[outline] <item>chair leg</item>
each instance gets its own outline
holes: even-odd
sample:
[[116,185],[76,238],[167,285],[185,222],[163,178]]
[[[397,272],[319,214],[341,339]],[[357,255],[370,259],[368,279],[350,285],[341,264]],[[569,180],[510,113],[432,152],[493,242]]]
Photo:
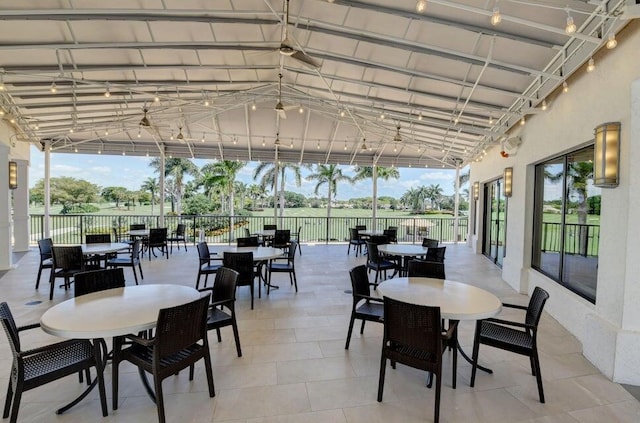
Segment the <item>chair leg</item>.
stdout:
[[251,308],[253,311],[254,307],[254,284],[252,280],[250,287],[251,301]]
[[189,381],[193,381],[194,376],[195,366],[194,364],[191,364],[189,368]]
[[297,280],[295,270],[293,273],[292,271],[293,277],[293,278],[295,289],[296,294],[298,291]]
[[379,376],[378,392],[377,399],[378,402],[382,402],[385,377],[386,365],[386,358],[383,353],[381,358],[381,362]]
[[118,410],[118,379],[119,375],[118,370],[120,360],[119,355],[122,339],[116,336],[113,340],[113,347],[112,370],[112,406],[113,410]]
[[349,325],[347,337],[345,347],[346,351],[347,350],[349,349],[350,339],[351,337],[354,324],[355,318],[353,311],[352,312]]
[[218,341],[219,343],[222,342],[221,333],[220,328],[216,328],[217,336]]
[[232,326],[237,352],[238,357],[242,357],[242,354],[240,341],[239,336],[238,329],[235,317],[235,311],[233,317],[232,322]]
[[134,279],[137,286],[138,284],[138,280],[136,271],[135,266],[134,264],[132,267],[133,275],[134,273]]
[[139,261],[138,266],[140,273],[142,281],[144,278],[142,269],[141,264]]
[[55,284],[55,280],[53,268],[51,273],[50,280],[50,291],[49,300],[51,301],[53,297],[54,288]]
[[536,373],[536,377],[539,395],[539,398],[541,403],[545,403],[545,399],[544,394],[541,374],[540,367],[539,358],[537,352],[537,348],[534,348],[533,352],[534,362]]
[[439,374],[433,374],[436,379],[436,391],[435,395],[434,414],[434,423],[438,423],[439,421],[440,402],[441,390],[441,368]]
[[159,423],[166,423],[165,416],[164,403],[163,399],[162,384],[162,380],[159,380],[155,374],[154,377],[154,383],[156,402],[158,414],[158,419]]
[[11,415],[10,419],[10,423],[17,423],[17,419],[22,393],[22,387],[18,386],[15,393],[14,394],[12,402]]
[[365,323],[366,322],[363,318],[361,325],[361,327],[360,334],[362,335],[364,331]]
[[215,397],[215,389],[213,375],[212,371],[212,367],[209,349],[207,347],[206,352],[204,359],[205,363],[205,371],[206,373],[210,397]]
[[39,286],[42,270],[43,269],[42,265],[40,265],[38,271],[36,282],[36,291],[39,287]]
[[9,416],[10,412],[13,394],[12,383],[11,379],[9,379],[6,397],[4,409],[3,414],[3,418],[7,418]]
[[196,281],[196,290],[199,289],[200,278],[201,274],[199,273],[198,273]]
[[475,332],[473,349],[472,356],[472,372],[470,382],[470,387],[474,387],[475,379],[477,368],[478,359],[479,351],[479,345],[480,331],[482,322],[481,320],[476,322],[476,328]]

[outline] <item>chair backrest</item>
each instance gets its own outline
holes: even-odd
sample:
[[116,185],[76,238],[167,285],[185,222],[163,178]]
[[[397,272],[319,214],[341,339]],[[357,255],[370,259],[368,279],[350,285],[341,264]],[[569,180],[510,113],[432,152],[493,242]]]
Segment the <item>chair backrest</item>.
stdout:
[[301,239],[300,237],[301,237],[302,226],[299,226],[298,230],[297,231],[293,236],[294,236],[296,242],[297,241],[299,243]]
[[237,281],[237,286],[253,285],[255,274],[254,275],[253,252],[224,252],[223,259],[223,266],[234,270],[239,273]]
[[255,237],[248,236],[250,237],[243,237],[237,238],[237,247],[257,247],[259,244],[258,237],[254,236]]
[[159,312],[155,332],[154,362],[158,367],[163,358],[175,354],[184,349],[202,340],[207,346],[207,331],[206,327],[207,311],[210,299],[208,294],[196,300],[179,306],[162,309]]
[[441,279],[446,279],[445,272],[445,267],[443,262],[434,262],[430,261],[420,260],[413,259],[408,262],[408,277],[425,277]]
[[176,228],[175,235],[184,237],[185,235],[186,229],[186,225],[181,223],[179,223]]
[[244,237],[246,238],[251,237],[251,233],[249,229],[249,228],[244,227],[246,228],[243,228],[244,232]]
[[370,296],[370,286],[368,278],[367,269],[365,265],[360,265],[353,268],[349,271],[351,281],[352,289],[352,293],[354,296],[354,298],[358,296]]
[[369,241],[366,242],[367,247],[368,261],[375,263],[379,263],[381,262],[381,258],[377,247],[378,244],[373,243]]
[[263,230],[275,230],[277,229],[277,225],[275,224],[264,224],[263,226]]
[[53,243],[51,238],[46,238],[38,241],[38,244],[40,255],[41,260],[47,259],[52,257],[52,251]]
[[384,297],[384,345],[388,344],[406,347],[401,349],[419,351],[424,358],[435,363],[441,359],[442,351],[440,308],[412,304]]
[[154,228],[149,230],[149,237],[148,239],[149,245],[161,245],[166,244],[167,240],[167,228]]
[[289,248],[287,252],[287,256],[289,264],[293,265],[295,261],[295,254],[298,242],[294,240],[290,242]]
[[273,247],[280,248],[288,246],[290,242],[291,238],[291,234],[289,229],[285,229],[287,230],[276,230],[275,233],[272,245]]
[[73,270],[78,270],[83,269],[83,255],[81,246],[52,246],[53,267],[56,269]]
[[425,256],[426,261],[442,262],[446,259],[445,258],[446,247],[429,247]]
[[115,242],[119,242],[120,241],[120,237],[119,233],[118,228],[114,227],[112,227],[112,232],[113,238]]
[[398,227],[396,226],[388,226],[388,229],[391,230],[395,230],[397,233]]
[[427,238],[423,238],[422,245],[424,247],[432,248],[437,247],[438,247],[439,243],[439,241],[434,239]]
[[545,304],[549,296],[548,292],[540,287],[536,286],[533,292],[529,302],[526,314],[525,321],[526,324],[532,325],[537,327]]
[[111,268],[77,273],[74,276],[74,296],[76,297],[94,292],[115,288],[121,288],[125,286],[125,280],[123,268]]
[[367,229],[366,225],[356,225],[355,228],[357,230],[365,230]]
[[238,272],[230,268],[222,267],[216,273],[212,293],[212,302],[230,301],[235,300],[237,281],[239,276]]
[[14,358],[21,350],[19,334],[16,324],[9,307],[5,301],[0,304],[0,319],[8,338]]
[[396,243],[397,241],[397,229],[385,229],[386,230],[383,230],[384,237],[385,235],[388,241],[389,242]]
[[130,224],[129,226],[129,230],[142,230],[146,229],[146,224]]
[[131,247],[131,257],[132,263],[135,263],[138,259],[139,261],[140,254],[142,247],[142,242],[139,238],[134,241],[134,243]]
[[369,237],[368,242],[369,242],[376,245],[380,245],[389,243],[389,238],[385,235],[373,235]]
[[110,243],[111,241],[111,235],[107,233],[108,234],[86,234],[85,237],[85,243],[87,244],[106,243]]
[[350,241],[354,241],[359,240],[359,236],[358,229],[354,228],[349,228],[350,237]]
[[201,265],[210,261],[210,253],[207,242],[200,242],[197,244],[197,248],[199,257],[200,265]]

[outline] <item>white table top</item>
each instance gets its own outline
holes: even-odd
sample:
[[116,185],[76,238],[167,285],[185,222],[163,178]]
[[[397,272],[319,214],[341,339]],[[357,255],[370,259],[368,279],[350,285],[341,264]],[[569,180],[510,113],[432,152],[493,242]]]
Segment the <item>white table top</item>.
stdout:
[[358,230],[358,234],[360,235],[367,236],[375,236],[384,235],[384,231],[382,230]]
[[84,255],[97,254],[105,254],[127,249],[130,247],[127,243],[113,242],[110,243],[103,243],[85,244],[81,244],[82,250]]
[[140,229],[138,230],[131,230],[127,232],[127,235],[137,237],[148,237],[149,235],[150,230],[148,229]]
[[193,288],[180,285],[136,285],[96,292],[70,299],[56,305],[47,310],[40,319],[41,327],[46,332],[59,337],[85,339],[102,338],[135,333],[155,327],[160,309],[180,305],[198,299],[201,293]]
[[253,261],[262,261],[276,258],[280,258],[284,255],[284,251],[280,248],[264,247],[241,247],[229,246],[227,247],[217,247],[211,251],[212,256],[218,255],[222,260],[224,252],[253,252]]
[[428,248],[420,245],[414,244],[383,244],[378,246],[378,251],[385,254],[401,256],[423,256],[427,254]]
[[414,304],[440,307],[442,318],[457,320],[478,320],[493,317],[500,313],[502,306],[501,301],[493,294],[481,288],[455,281],[418,277],[389,278],[376,287],[382,295],[401,301]]
[[275,235],[276,230],[274,229],[270,230],[263,230],[257,231],[253,234],[255,235],[263,237],[274,237]]

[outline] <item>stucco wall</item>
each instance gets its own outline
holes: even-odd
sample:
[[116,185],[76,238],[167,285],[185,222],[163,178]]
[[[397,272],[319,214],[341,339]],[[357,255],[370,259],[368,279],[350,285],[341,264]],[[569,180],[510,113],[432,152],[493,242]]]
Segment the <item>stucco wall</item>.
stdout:
[[[596,68],[592,73],[583,72],[568,79],[570,92],[558,93],[548,99],[549,108],[547,112],[529,116],[526,125],[519,127],[510,136],[520,135],[523,141],[518,153],[505,159],[499,156],[499,146],[492,148],[483,160],[472,165],[470,180],[484,182],[500,176],[504,167],[513,166],[513,196],[508,200],[506,241],[507,248],[503,266],[503,278],[518,291],[529,292],[538,285],[548,290],[551,296],[546,310],[575,335],[583,344],[584,355],[607,375],[618,381],[640,385],[640,293],[640,248],[637,238],[640,228],[640,178],[631,172],[631,163],[637,163],[640,158],[640,110],[640,56],[637,51],[640,44],[640,23],[636,21],[628,25],[620,35],[618,47],[614,50],[603,50],[595,56]],[[602,190],[601,233],[599,252],[598,288],[595,306],[530,268],[533,194],[533,168],[536,163],[591,142],[594,129],[598,124],[618,120],[622,125],[620,187]],[[477,233],[482,234],[482,218],[477,214],[479,229]],[[632,103],[635,108],[632,126]],[[477,241],[471,245],[482,245]]]

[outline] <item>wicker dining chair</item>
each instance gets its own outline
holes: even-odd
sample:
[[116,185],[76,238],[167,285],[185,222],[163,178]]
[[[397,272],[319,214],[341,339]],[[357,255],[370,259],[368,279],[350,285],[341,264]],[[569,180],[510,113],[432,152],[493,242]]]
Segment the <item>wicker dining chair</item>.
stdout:
[[[441,323],[440,308],[424,306],[407,303],[384,297],[384,334],[382,348],[377,400],[382,403],[387,359],[391,362],[393,369],[397,363],[429,372],[436,378],[434,413],[434,423],[439,422],[442,368],[442,354],[455,338],[458,325],[451,325],[446,333],[442,332]],[[456,362],[454,350],[454,379]]]
[[106,265],[108,267],[131,267],[133,272],[136,285],[138,285],[138,279],[136,269],[137,265],[142,280],[144,277],[141,265],[140,255],[142,247],[142,242],[140,239],[136,239],[132,245],[129,257],[115,257],[107,260]]
[[446,279],[445,270],[445,266],[443,262],[435,262],[423,260],[413,259],[408,262],[408,277],[424,277],[440,279]]
[[166,239],[169,244],[170,252],[171,254],[174,241],[177,245],[178,250],[180,250],[180,242],[182,242],[186,251],[187,251],[186,236],[186,225],[181,223],[177,225],[176,229],[171,236]]
[[[6,302],[1,302],[0,307],[0,319],[9,341],[13,355],[13,362],[9,377],[8,387],[3,414],[3,418],[10,417],[10,423],[16,423],[18,416],[21,399],[24,392],[76,373],[88,372],[91,367],[97,367],[97,362],[94,353],[94,347],[89,340],[67,340],[27,350],[22,350],[19,333],[25,330],[39,328],[40,324],[34,324],[18,327]],[[104,380],[102,373],[97,370],[97,380],[103,416],[107,416],[107,407]]]
[[[292,241],[285,257],[272,260],[267,264],[267,268],[268,280],[266,284],[267,286],[267,296],[270,293],[272,273],[288,273],[289,275],[291,285],[295,285],[295,292],[298,292],[297,279],[295,269],[295,254],[298,242]],[[286,258],[286,263],[280,262],[277,260],[282,260]]]
[[300,246],[301,240],[301,236],[302,226],[299,226],[297,232],[291,234],[291,239],[292,243],[294,240],[296,243],[296,248],[297,248],[300,255],[301,255],[301,244]]
[[428,247],[427,253],[425,256],[425,260],[427,261],[440,262],[444,262],[445,259],[446,247]]
[[353,300],[350,320],[347,337],[345,345],[345,349],[349,349],[350,342],[355,319],[362,320],[360,331],[361,336],[363,334],[366,320],[379,323],[383,323],[384,313],[383,303],[381,298],[371,296],[371,292],[370,287],[375,284],[369,283],[366,265],[360,265],[353,268],[349,271],[352,289]]
[[531,296],[528,306],[503,303],[503,307],[518,309],[527,311],[523,323],[494,318],[477,321],[473,349],[472,364],[473,362],[470,386],[474,387],[479,351],[479,345],[483,344],[529,357],[532,375],[536,377],[540,403],[545,403],[543,386],[537,347],[537,339],[538,325],[545,304],[549,296],[548,292],[537,286]]
[[250,236],[248,237],[240,237],[236,239],[236,243],[237,247],[258,247],[259,245],[259,241],[257,236]]
[[[105,233],[100,233],[96,234],[85,234],[85,244],[98,244],[111,243],[111,234]],[[115,256],[115,253],[108,254],[94,254],[84,259],[91,265],[99,267],[103,267],[102,262],[106,260]]]
[[[223,267],[229,268],[236,271],[239,275],[236,284],[238,287],[243,286],[249,286],[251,298],[251,309],[254,309],[254,299],[255,271],[252,252],[223,252]],[[259,285],[259,298],[260,296],[260,283]]]
[[364,240],[362,240],[356,228],[350,228],[349,231],[350,236],[348,246],[348,255],[349,255],[352,245],[354,249],[356,257],[357,257],[359,253],[362,253],[362,246],[367,244]]
[[40,254],[40,259],[37,277],[36,284],[36,289],[38,289],[43,269],[52,269],[53,265],[52,252],[53,243],[51,238],[46,238],[38,241],[39,252]]
[[122,268],[115,268],[111,269],[104,269],[75,273],[74,280],[74,297],[105,290],[116,288],[121,288],[125,287],[125,282],[124,273]]
[[199,289],[200,280],[202,275],[205,275],[204,286],[206,288],[208,281],[208,276],[211,274],[215,274],[222,266],[219,264],[211,264],[211,256],[210,251],[206,242],[200,242],[197,244],[197,248],[199,259],[199,264],[196,283],[196,289]]
[[381,273],[383,273],[385,279],[387,279],[387,271],[393,270],[392,278],[400,270],[400,266],[398,262],[389,260],[380,254],[376,244],[370,242],[366,242],[368,253],[366,266],[370,270],[374,270],[376,273],[374,283],[376,287]]
[[71,280],[75,274],[83,271],[100,269],[100,267],[85,262],[81,246],[55,246],[52,248],[53,266],[50,277],[50,294],[49,299],[52,301],[56,278],[63,278],[65,290],[70,287]]
[[211,330],[215,329],[217,333],[218,342],[222,341],[220,328],[228,326],[232,326],[238,357],[242,357],[241,347],[235,312],[236,290],[237,281],[239,274],[234,270],[228,268],[222,267],[216,273],[213,287],[200,289],[201,292],[211,292],[211,302],[209,305],[207,316],[207,330]]
[[149,230],[149,237],[146,239],[145,244],[149,257],[149,260],[151,260],[151,253],[155,256],[155,252],[152,250],[155,248],[159,249],[162,255],[166,255],[166,258],[169,259],[169,250],[167,240],[167,228],[153,228]]
[[424,247],[431,248],[438,247],[439,243],[439,241],[435,239],[425,238],[423,238],[422,245]]
[[[203,359],[208,384],[209,396],[214,398],[215,392],[210,353],[207,335],[207,311],[209,303],[209,294],[199,299],[185,304],[160,310],[155,328],[155,336],[150,339],[132,335],[114,338],[114,349],[112,365],[112,379],[113,409],[118,410],[118,390],[119,364],[123,361],[128,361],[137,366],[142,374],[146,378],[145,372],[152,373],[155,395],[159,423],[165,423],[165,415],[162,382],[166,377],[173,376],[189,366],[189,380],[193,380],[194,372],[193,364]],[[124,341],[129,341],[133,344],[124,350],[122,347]]]

